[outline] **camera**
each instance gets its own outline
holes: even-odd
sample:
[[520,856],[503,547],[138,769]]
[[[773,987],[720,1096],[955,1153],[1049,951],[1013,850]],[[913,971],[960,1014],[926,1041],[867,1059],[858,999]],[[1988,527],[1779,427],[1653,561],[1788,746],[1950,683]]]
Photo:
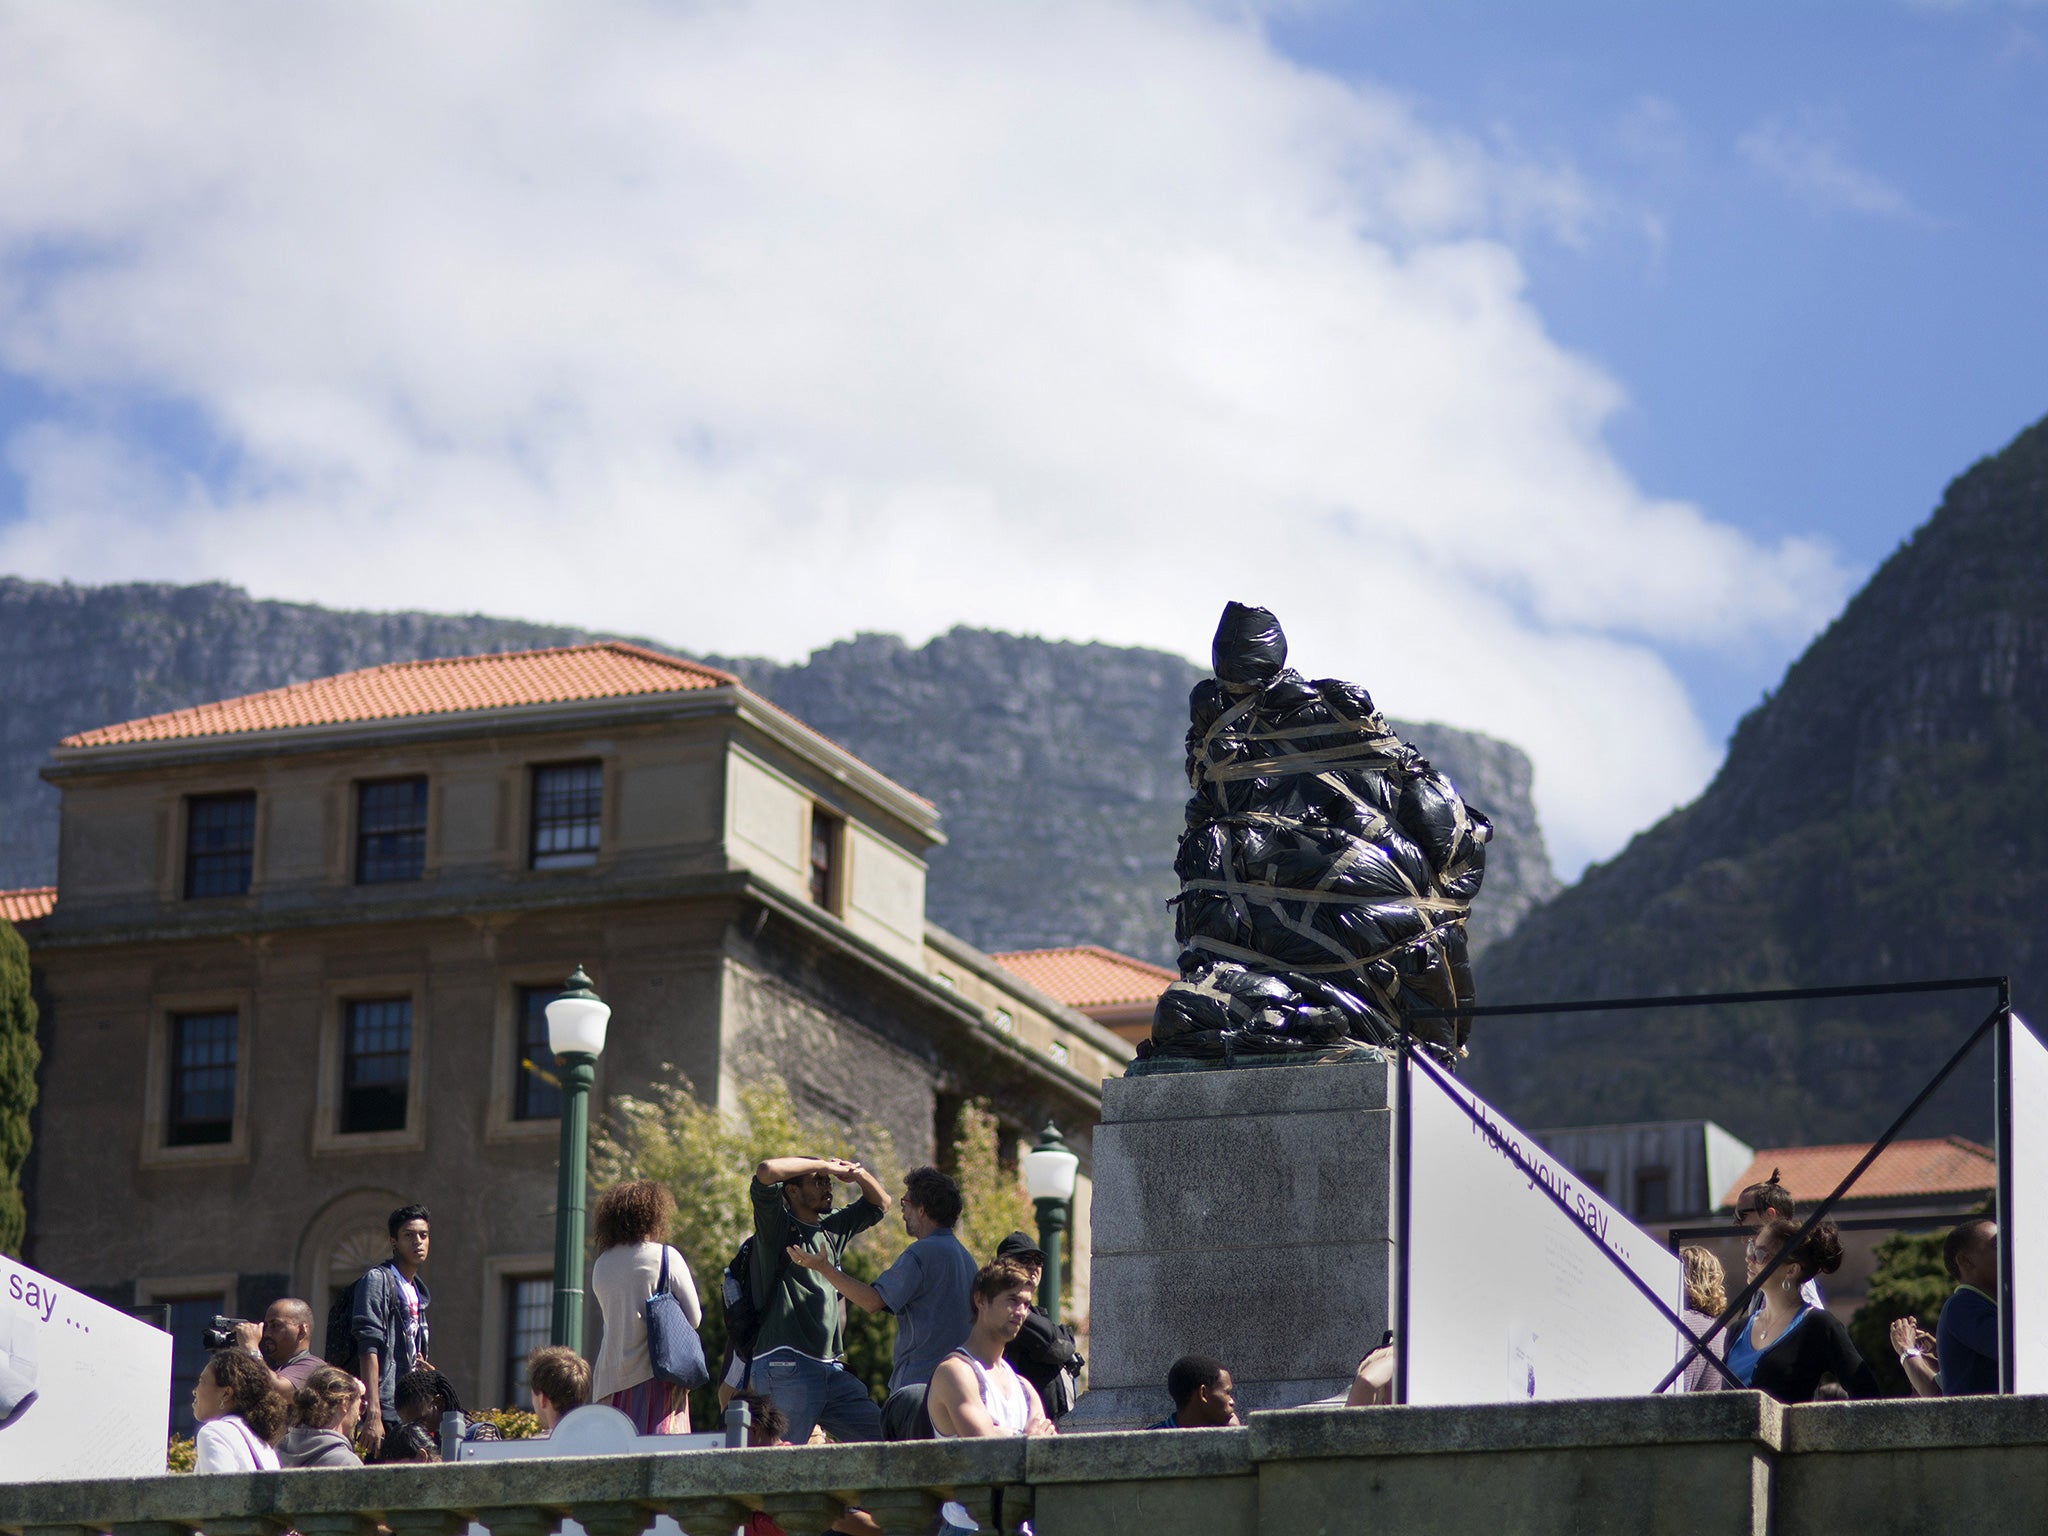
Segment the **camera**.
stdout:
[[204,1347],[210,1351],[239,1347],[239,1330],[247,1325],[245,1320],[224,1316],[216,1315],[206,1327],[202,1336]]

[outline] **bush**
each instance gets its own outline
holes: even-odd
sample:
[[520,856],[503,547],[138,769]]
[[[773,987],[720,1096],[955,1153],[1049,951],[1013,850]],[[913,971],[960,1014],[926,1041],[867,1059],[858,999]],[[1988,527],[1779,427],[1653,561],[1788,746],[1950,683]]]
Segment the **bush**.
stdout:
[[174,1474],[191,1474],[196,1468],[196,1443],[193,1438],[174,1435],[168,1439],[166,1460],[168,1472]]
[[531,1411],[515,1408],[482,1409],[468,1415],[470,1421],[492,1424],[506,1440],[521,1440],[539,1437],[541,1431],[538,1419]]
[[[703,1305],[702,1341],[708,1363],[715,1374],[726,1348],[725,1318],[720,1296],[723,1271],[752,1229],[750,1185],[755,1165],[766,1158],[794,1154],[861,1159],[889,1189],[901,1184],[892,1138],[878,1126],[865,1127],[856,1140],[836,1125],[803,1120],[780,1079],[769,1079],[740,1089],[741,1112],[735,1117],[697,1100],[685,1078],[647,1098],[619,1097],[593,1143],[593,1182],[600,1188],[631,1179],[653,1178],[668,1186],[678,1205],[670,1240],[689,1262]],[[884,1396],[894,1340],[894,1319],[885,1313],[869,1314],[848,1305],[845,1364],[879,1397]],[[846,1273],[871,1282],[908,1243],[900,1221],[887,1219],[856,1239],[846,1253]],[[692,1394],[692,1426],[711,1430],[722,1423],[714,1383]]]
[[[683,1080],[648,1099],[620,1098],[593,1143],[593,1180],[600,1187],[638,1178],[655,1178],[670,1188],[678,1207],[670,1240],[689,1260],[703,1304],[702,1340],[708,1362],[715,1373],[727,1343],[721,1289],[724,1268],[753,1229],[749,1184],[758,1161],[793,1153],[830,1157],[859,1157],[892,1193],[901,1188],[901,1170],[888,1132],[872,1125],[852,1136],[839,1126],[802,1119],[781,1080],[770,1078],[740,1090],[741,1114],[731,1117],[697,1099]],[[964,1208],[957,1235],[979,1262],[992,1258],[996,1244],[1013,1230],[1033,1231],[1033,1211],[1016,1173],[1002,1165],[997,1120],[985,1102],[962,1107],[943,1161],[961,1186]],[[887,1312],[871,1314],[847,1304],[845,1365],[882,1401],[892,1361],[896,1321]],[[845,1253],[845,1272],[871,1284],[909,1243],[895,1211],[855,1240]],[[692,1394],[692,1427],[714,1430],[720,1423],[715,1383]]]

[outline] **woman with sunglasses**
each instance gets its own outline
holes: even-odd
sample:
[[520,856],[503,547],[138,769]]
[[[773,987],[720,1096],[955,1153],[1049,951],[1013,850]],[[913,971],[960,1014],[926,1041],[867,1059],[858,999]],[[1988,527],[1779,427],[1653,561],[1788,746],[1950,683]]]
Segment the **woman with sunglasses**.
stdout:
[[1832,1376],[1854,1398],[1876,1397],[1880,1391],[1873,1371],[1852,1342],[1845,1326],[1824,1308],[1811,1306],[1800,1295],[1803,1284],[1818,1274],[1835,1272],[1842,1260],[1841,1244],[1833,1223],[1824,1221],[1800,1243],[1798,1226],[1780,1217],[1762,1224],[1744,1251],[1748,1274],[1752,1282],[1783,1252],[1784,1259],[1762,1286],[1762,1303],[1734,1333],[1726,1352],[1726,1365],[1747,1385],[1786,1403],[1811,1403],[1824,1377]]

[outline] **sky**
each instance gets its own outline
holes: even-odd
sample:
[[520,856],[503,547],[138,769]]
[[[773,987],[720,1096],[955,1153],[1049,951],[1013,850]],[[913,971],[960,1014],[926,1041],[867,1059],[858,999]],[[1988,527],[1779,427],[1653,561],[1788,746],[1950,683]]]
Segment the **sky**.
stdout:
[[863,630],[923,640],[958,623],[1203,655],[1225,599],[1275,608],[1305,672],[1365,681],[1390,713],[1489,731],[1527,749],[1554,861],[1569,876],[1702,788],[1736,722],[1967,465],[2046,413],[2048,10],[2023,6],[1178,3],[456,4],[0,4],[0,573],[71,582],[232,580],[258,595],[361,608],[478,611],[641,634],[695,651],[794,658]]

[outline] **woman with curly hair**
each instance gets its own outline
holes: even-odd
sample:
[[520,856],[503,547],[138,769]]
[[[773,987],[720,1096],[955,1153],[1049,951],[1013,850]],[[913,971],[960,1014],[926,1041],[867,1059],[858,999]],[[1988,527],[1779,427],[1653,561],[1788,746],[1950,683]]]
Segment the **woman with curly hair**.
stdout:
[[195,1384],[191,1401],[196,1421],[196,1473],[278,1470],[280,1462],[274,1446],[283,1435],[290,1415],[290,1394],[257,1355],[239,1348],[214,1351]]
[[[1726,1308],[1725,1272],[1717,1256],[1703,1247],[1688,1245],[1679,1250],[1684,1266],[1685,1302],[1681,1315],[1694,1338],[1705,1334]],[[1682,1376],[1679,1391],[1692,1392],[1722,1390],[1734,1385],[1714,1361],[1725,1360],[1726,1332],[1717,1333],[1703,1352],[1693,1355]],[[1681,1352],[1691,1349],[1692,1339],[1680,1337]]]
[[311,1468],[361,1465],[351,1443],[362,1413],[365,1395],[364,1385],[349,1373],[327,1364],[309,1373],[296,1395],[296,1421],[288,1432],[279,1451],[281,1464],[288,1468]]
[[644,1306],[660,1287],[665,1264],[667,1285],[692,1327],[701,1325],[701,1306],[690,1268],[681,1253],[666,1243],[675,1206],[669,1191],[656,1180],[639,1180],[615,1186],[600,1197],[594,1211],[594,1236],[598,1253],[591,1270],[591,1287],[604,1321],[600,1347],[592,1367],[591,1398],[624,1411],[641,1434],[687,1434],[690,1430],[688,1394],[683,1387],[656,1379],[649,1353]]

